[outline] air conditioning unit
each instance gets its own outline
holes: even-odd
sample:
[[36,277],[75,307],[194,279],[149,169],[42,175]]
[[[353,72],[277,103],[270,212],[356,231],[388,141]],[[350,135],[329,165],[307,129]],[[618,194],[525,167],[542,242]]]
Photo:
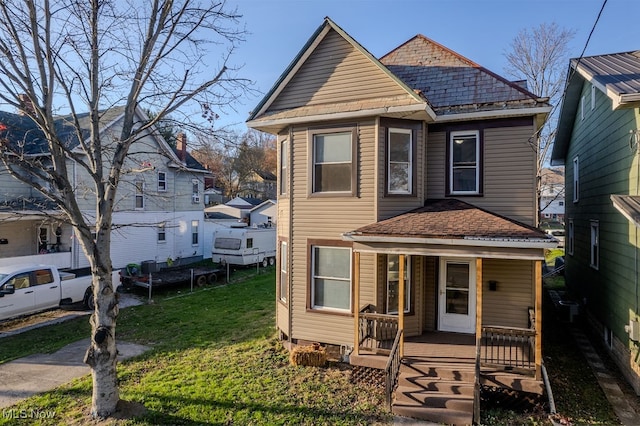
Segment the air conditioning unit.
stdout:
[[195,195],[192,195],[192,203],[200,203],[200,197],[201,196],[193,194]]

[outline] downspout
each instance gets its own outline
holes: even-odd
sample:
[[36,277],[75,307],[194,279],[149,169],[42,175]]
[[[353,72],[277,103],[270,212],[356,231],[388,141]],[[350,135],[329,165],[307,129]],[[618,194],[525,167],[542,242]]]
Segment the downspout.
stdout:
[[292,323],[293,315],[292,311],[293,307],[292,268],[293,240],[293,204],[294,200],[293,187],[293,150],[294,146],[293,141],[293,130],[292,126],[289,126],[288,161],[288,178],[287,191],[289,198],[288,227],[287,262],[288,298],[288,324],[287,331],[290,348],[293,340],[292,333]]

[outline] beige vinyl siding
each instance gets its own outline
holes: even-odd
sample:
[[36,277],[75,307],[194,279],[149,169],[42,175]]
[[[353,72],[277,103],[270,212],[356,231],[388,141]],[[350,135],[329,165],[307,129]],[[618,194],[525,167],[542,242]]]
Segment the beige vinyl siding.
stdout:
[[[524,328],[528,328],[528,308],[534,306],[535,295],[532,283],[534,279],[533,274],[534,262],[528,261],[493,259],[484,259],[483,264],[483,326],[493,325]],[[497,291],[490,291],[488,283],[491,279],[497,281]]]
[[[535,152],[527,141],[534,134],[533,126],[514,127],[488,128],[484,130],[484,161],[483,165],[484,177],[482,196],[452,196],[466,202],[529,225],[534,225],[536,216],[535,188],[536,160]],[[448,171],[446,156],[446,131],[428,134],[428,149],[426,182],[427,198],[445,198],[446,188],[446,178]]]
[[[363,179],[362,176],[373,176],[374,162],[375,121],[357,122],[358,145],[357,166],[357,197],[315,197],[309,195],[308,187],[311,183],[308,174],[309,167],[308,148],[308,127],[298,127],[293,130],[293,140],[289,147],[293,150],[293,217],[293,238],[290,242],[293,251],[291,272],[292,280],[291,294],[293,307],[293,321],[292,338],[297,339],[319,341],[324,343],[354,345],[353,336],[354,319],[352,315],[343,315],[328,313],[307,311],[309,281],[308,272],[310,261],[308,257],[308,240],[329,240],[340,242],[342,233],[353,230],[376,220],[374,208],[374,186],[373,179]],[[375,299],[375,271],[374,256],[370,254],[361,254],[360,294],[361,304]],[[280,228],[287,229],[288,205],[278,221],[279,235],[284,236]],[[335,127],[342,127],[349,123],[335,123]]]
[[288,333],[289,317],[289,312],[287,307],[278,301],[276,311],[276,322],[277,326],[282,332],[286,334]]
[[300,68],[295,75],[271,105],[268,111],[275,111],[309,105],[335,103],[360,99],[367,99],[388,96],[409,96],[406,91],[402,88],[370,60],[333,30],[330,30],[313,53]]
[[[420,125],[416,126],[416,122],[410,121],[404,121],[396,120],[386,127],[382,125],[379,127],[378,144],[378,221],[386,219],[406,212],[424,205],[425,185],[424,171],[425,153],[425,139],[424,126]],[[389,128],[406,128],[402,126],[412,126],[416,127],[414,144],[416,145],[413,171],[416,175],[413,181],[416,187],[414,189],[414,196],[385,195],[387,184],[387,134]]]

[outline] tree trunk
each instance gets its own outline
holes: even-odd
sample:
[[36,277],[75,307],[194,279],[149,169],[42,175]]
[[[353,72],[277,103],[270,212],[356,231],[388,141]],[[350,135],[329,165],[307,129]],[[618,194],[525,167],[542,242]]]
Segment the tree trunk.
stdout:
[[[95,308],[90,320],[92,328],[91,343],[85,355],[84,362],[92,368],[93,388],[91,413],[94,418],[106,418],[114,413],[119,399],[119,391],[117,385],[116,365],[117,361],[117,352],[115,335],[116,321],[118,314],[118,296],[114,289],[115,283],[112,282],[112,267],[109,254],[105,255],[105,249],[96,248],[96,256],[91,261],[93,293]],[[102,244],[96,244],[97,248]],[[106,253],[110,252],[107,248]]]

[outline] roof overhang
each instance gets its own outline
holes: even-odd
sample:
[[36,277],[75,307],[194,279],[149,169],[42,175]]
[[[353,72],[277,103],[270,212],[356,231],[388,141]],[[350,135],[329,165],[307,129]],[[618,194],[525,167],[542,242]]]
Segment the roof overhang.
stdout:
[[512,109],[490,110],[473,112],[438,115],[435,120],[436,123],[447,122],[477,120],[484,119],[501,118],[516,117],[538,115],[546,115],[550,113],[553,108],[549,106],[545,106],[541,107],[524,108]]
[[29,221],[49,219],[54,220],[58,220],[64,216],[64,213],[58,210],[17,210],[13,211],[4,211],[0,212],[0,224],[3,222]]
[[636,226],[640,228],[640,196],[620,195],[615,195],[615,194],[610,197],[614,207],[625,217]]

